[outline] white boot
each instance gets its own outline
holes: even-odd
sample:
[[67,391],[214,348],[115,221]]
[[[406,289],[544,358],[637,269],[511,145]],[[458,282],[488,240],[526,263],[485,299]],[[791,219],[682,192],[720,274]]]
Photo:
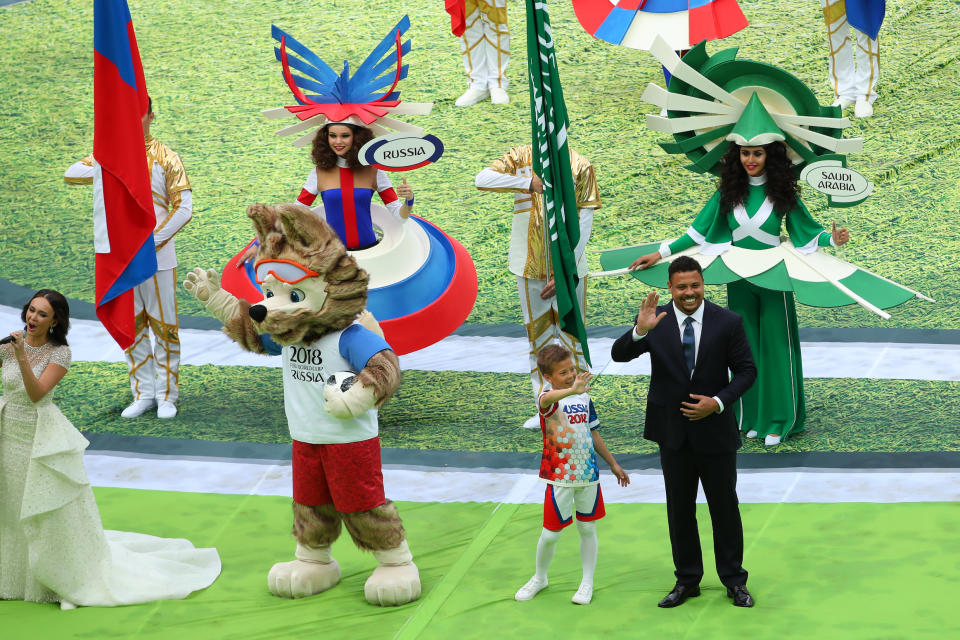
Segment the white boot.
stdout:
[[268,575],[268,587],[272,594],[279,597],[295,599],[316,594],[331,588],[339,582],[340,572],[337,562],[331,557],[330,546],[310,547],[298,544],[295,555],[297,560],[274,564]]
[[367,601],[372,604],[382,606],[392,606],[405,604],[416,600],[421,595],[421,586],[418,569],[412,561],[412,555],[405,540],[394,549],[372,552],[380,565],[366,581],[364,590]]
[[492,104],[509,104],[509,97],[507,93],[504,89],[497,87],[493,87],[489,89],[490,99]]
[[843,110],[855,103],[854,99],[847,97],[837,97],[832,104],[832,106],[840,106]]
[[470,88],[455,101],[455,106],[464,107],[473,105],[489,97],[491,92],[487,89],[478,89]]
[[147,411],[157,407],[156,399],[150,399],[144,399],[136,400],[127,407],[121,412],[121,417],[126,418],[135,418],[140,416]]
[[855,117],[862,118],[872,117],[875,112],[871,103],[865,99],[861,98],[858,98],[855,105],[854,112]]

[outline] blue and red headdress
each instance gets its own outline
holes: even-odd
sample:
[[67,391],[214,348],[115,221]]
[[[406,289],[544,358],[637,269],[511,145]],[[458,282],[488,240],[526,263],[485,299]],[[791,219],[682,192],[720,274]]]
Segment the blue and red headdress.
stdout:
[[[272,36],[281,45],[274,49],[277,60],[281,61],[283,78],[299,104],[262,111],[267,118],[276,119],[293,115],[301,121],[276,132],[282,136],[309,131],[294,141],[294,146],[305,146],[311,143],[316,133],[315,129],[329,123],[342,123],[368,127],[378,136],[394,131],[422,133],[422,129],[395,119],[391,115],[428,114],[432,108],[432,103],[401,103],[397,83],[407,76],[408,66],[402,64],[403,56],[411,51],[411,41],[402,42],[401,37],[410,27],[409,16],[404,16],[373,50],[351,76],[347,60],[341,73],[337,74],[318,55],[276,26],[272,26]],[[295,70],[305,75],[294,75]]]

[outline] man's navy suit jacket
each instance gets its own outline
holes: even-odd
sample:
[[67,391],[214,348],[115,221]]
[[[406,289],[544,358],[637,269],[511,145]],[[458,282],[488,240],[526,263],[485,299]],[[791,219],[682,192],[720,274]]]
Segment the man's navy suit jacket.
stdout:
[[[699,453],[718,453],[735,451],[742,445],[734,409],[735,403],[754,382],[757,373],[741,316],[704,299],[703,322],[694,373],[691,377],[682,348],[681,336],[672,302],[657,308],[657,313],[666,312],[666,316],[639,341],[633,341],[633,328],[616,340],[611,351],[613,361],[626,362],[646,353],[650,353],[652,370],[647,402],[644,438],[671,449],[680,449],[688,439],[693,449]],[[697,421],[689,421],[681,412],[681,402],[692,401],[690,394],[718,397],[723,404],[724,410]]]

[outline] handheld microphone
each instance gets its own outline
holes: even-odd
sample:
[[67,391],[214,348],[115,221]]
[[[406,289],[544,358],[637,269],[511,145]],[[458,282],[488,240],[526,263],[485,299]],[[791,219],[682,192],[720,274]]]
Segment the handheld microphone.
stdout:
[[8,336],[1,339],[0,340],[0,345],[2,345],[8,343],[13,342],[14,338],[12,335],[8,335]]

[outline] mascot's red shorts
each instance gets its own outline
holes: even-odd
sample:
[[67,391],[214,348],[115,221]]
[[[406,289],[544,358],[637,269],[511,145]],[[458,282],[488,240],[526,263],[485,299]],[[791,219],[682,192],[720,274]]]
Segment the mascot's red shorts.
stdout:
[[293,500],[301,505],[316,506],[333,503],[336,510],[342,513],[352,513],[369,510],[381,505],[386,501],[383,485],[379,438],[375,437],[364,441],[339,444],[311,444],[293,440],[292,452],[293,474]]

